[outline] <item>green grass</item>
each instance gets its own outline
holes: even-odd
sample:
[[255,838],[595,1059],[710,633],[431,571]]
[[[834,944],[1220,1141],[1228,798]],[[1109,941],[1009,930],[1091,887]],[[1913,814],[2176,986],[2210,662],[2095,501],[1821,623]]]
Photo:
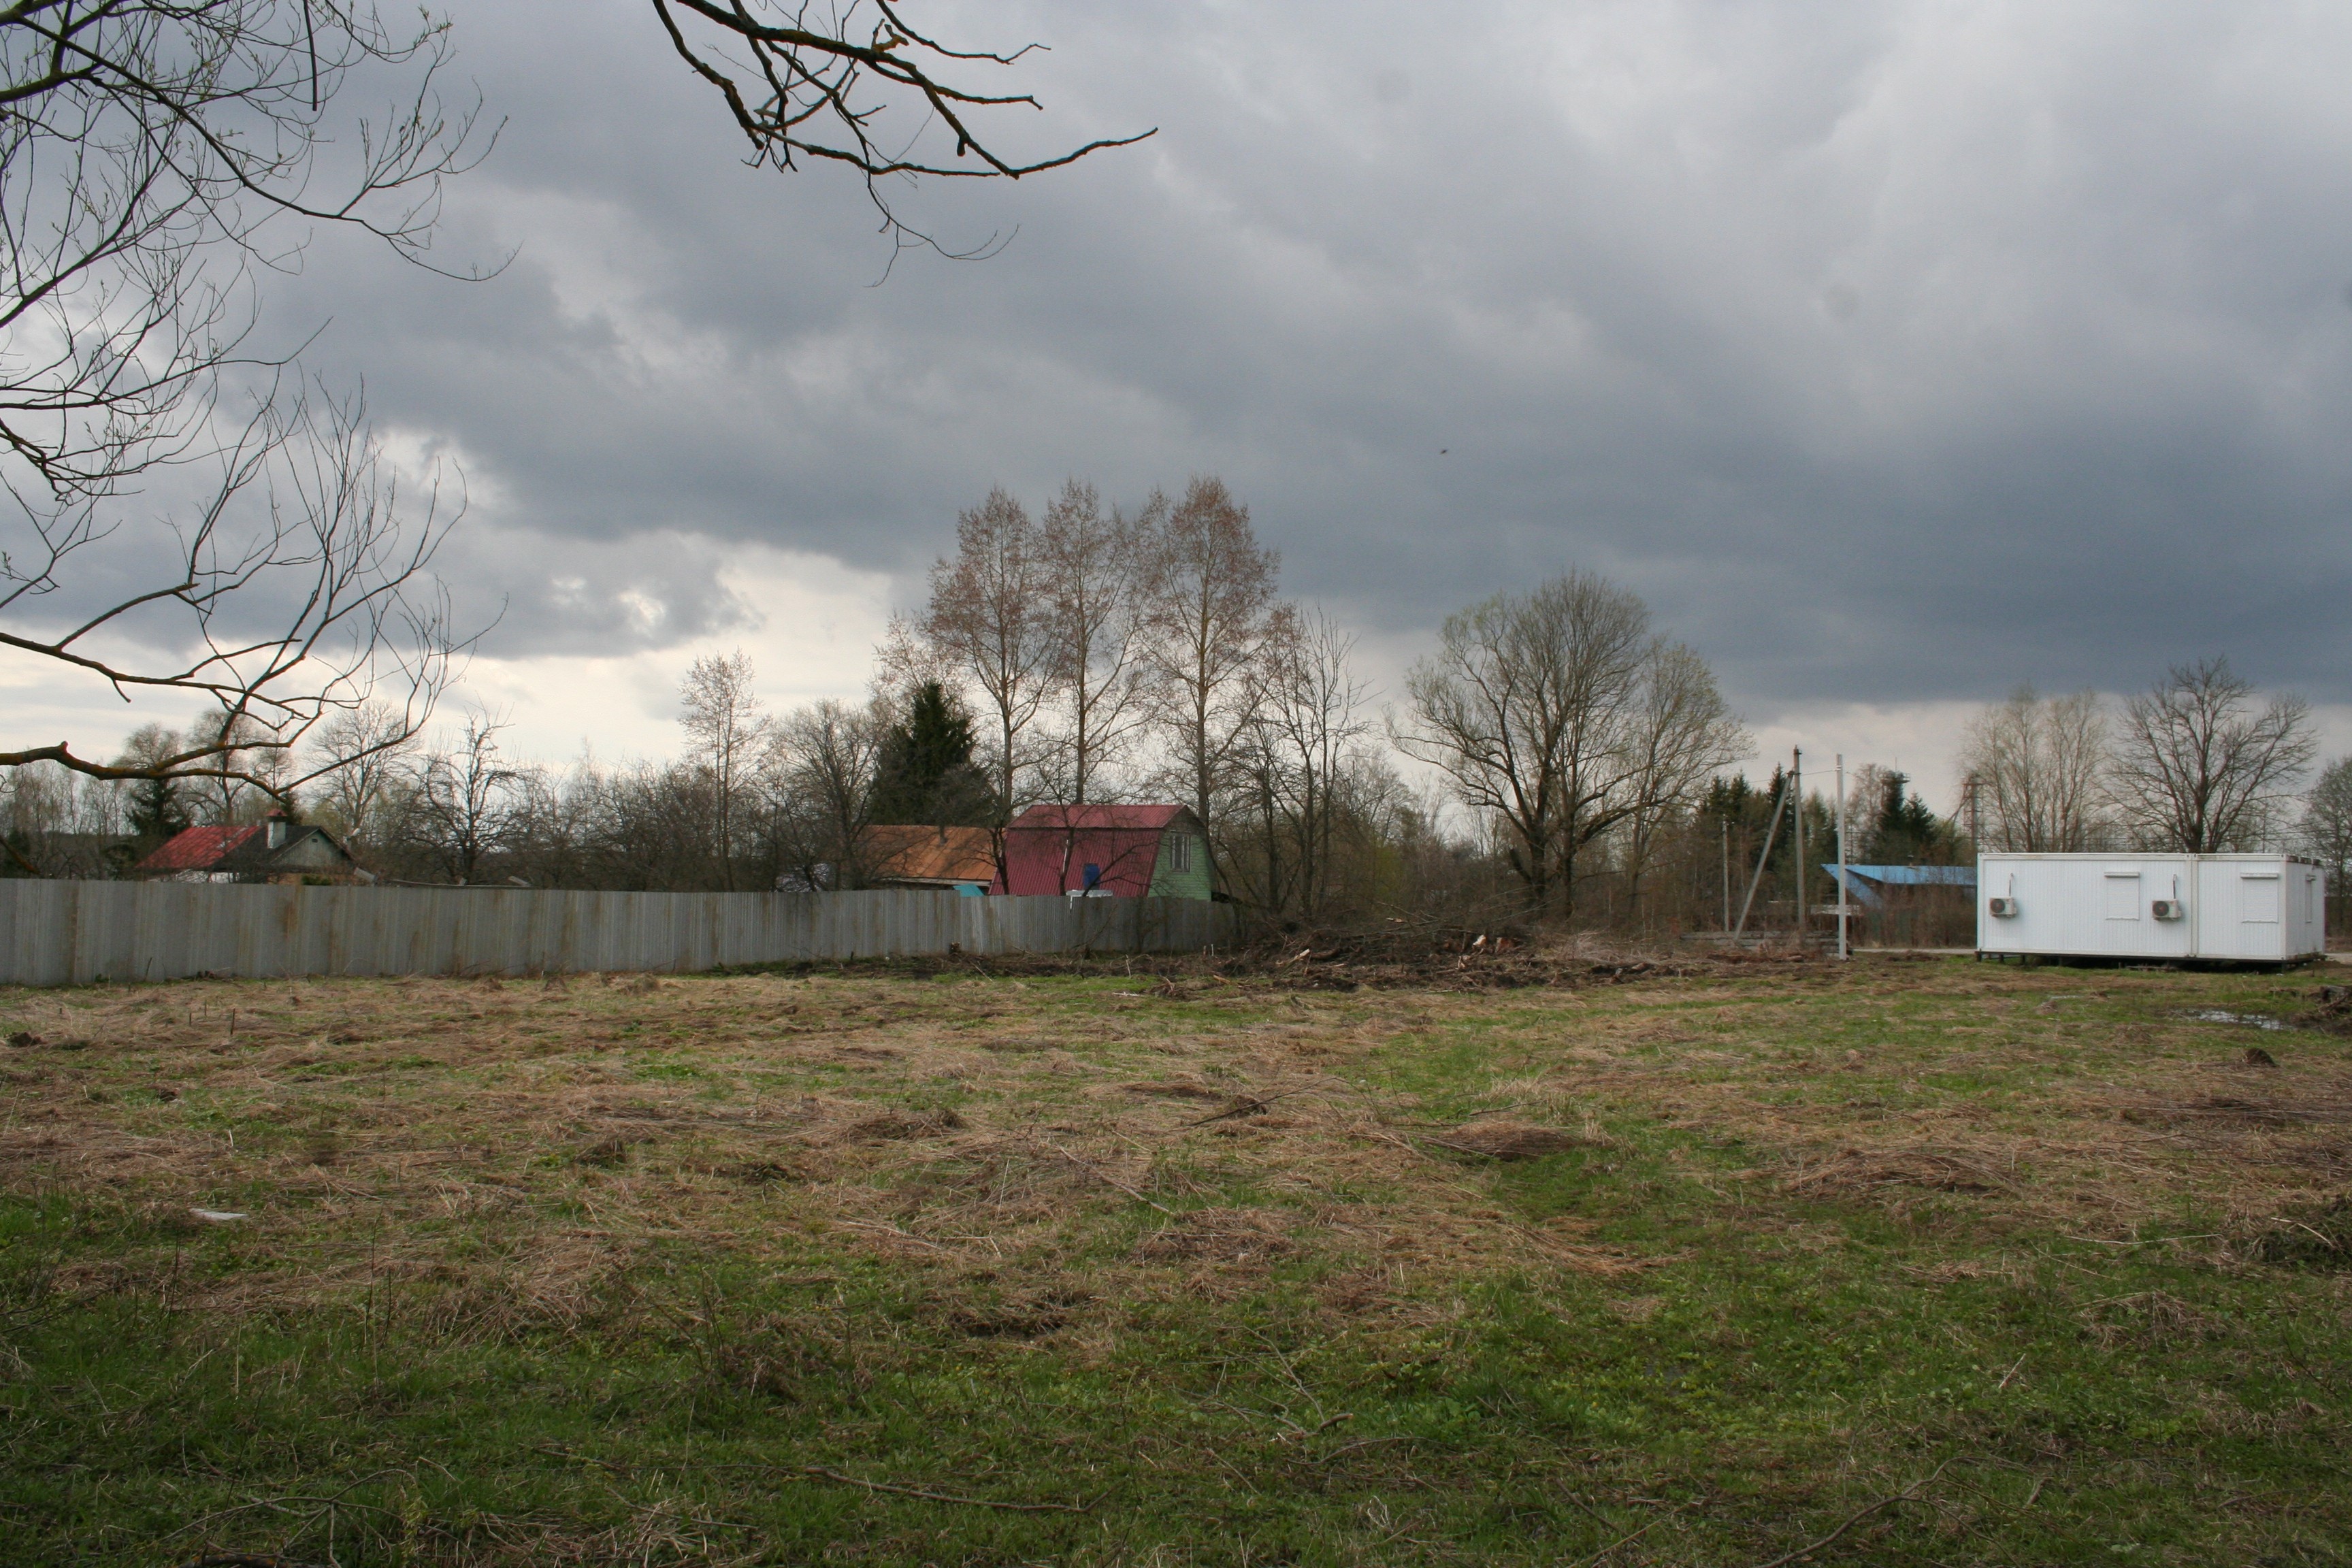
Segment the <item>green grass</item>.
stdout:
[[[2352,1557],[2345,1461],[2352,1282],[2327,1246],[2265,1253],[2263,1237],[2344,1189],[2352,1051],[2332,1036],[2197,1024],[2194,1008],[2292,1014],[2309,980],[1986,968],[1878,965],[1841,976],[1742,973],[1565,992],[1291,994],[1198,984],[1149,997],[1121,976],[943,983],[877,975],[712,977],[658,989],[352,983],[0,993],[0,1027],[89,1042],[0,1056],[0,1562],[173,1564],[234,1549],[321,1563],[1764,1563],[1834,1533],[1815,1563],[2326,1563]],[[1507,1164],[1411,1145],[1423,1131],[1499,1111],[1588,1131],[1580,1147]],[[1987,1174],[1942,1187],[1854,1161],[1926,1150]],[[1171,1248],[1202,1210],[1260,1226]],[[1200,1122],[1240,1092],[1286,1095],[1259,1114]],[[945,1130],[861,1133],[886,1110]],[[2281,1059],[2267,1073],[2235,1059],[2257,1041]],[[191,1205],[253,1215],[208,1226]]]

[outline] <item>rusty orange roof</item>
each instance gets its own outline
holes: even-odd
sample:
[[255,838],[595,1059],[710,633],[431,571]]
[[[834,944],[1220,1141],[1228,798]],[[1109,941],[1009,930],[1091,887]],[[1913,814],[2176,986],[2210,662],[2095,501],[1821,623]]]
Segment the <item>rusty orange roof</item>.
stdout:
[[877,879],[948,883],[991,882],[997,875],[994,837],[990,829],[980,827],[940,827],[924,825],[886,825],[866,827],[860,837],[871,875]]

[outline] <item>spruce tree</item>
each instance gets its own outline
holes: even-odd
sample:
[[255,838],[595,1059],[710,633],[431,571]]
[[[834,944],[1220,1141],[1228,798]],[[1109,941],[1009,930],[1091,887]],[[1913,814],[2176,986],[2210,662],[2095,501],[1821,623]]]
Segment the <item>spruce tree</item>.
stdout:
[[133,835],[142,843],[162,843],[192,826],[179,797],[174,781],[167,777],[139,780],[132,791],[128,814],[128,824]]
[[871,817],[877,824],[919,824],[938,826],[987,826],[993,804],[986,783],[971,761],[975,742],[971,721],[938,681],[928,681],[918,687],[904,720],[889,731],[877,768]]

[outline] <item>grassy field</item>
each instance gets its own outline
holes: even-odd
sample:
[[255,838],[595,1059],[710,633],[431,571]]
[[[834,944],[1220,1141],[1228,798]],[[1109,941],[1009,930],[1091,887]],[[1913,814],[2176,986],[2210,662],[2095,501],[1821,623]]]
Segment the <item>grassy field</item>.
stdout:
[[2352,1173],[2352,1041],[2200,1014],[2302,1016],[2314,978],[2006,969],[1961,962],[1749,964],[1541,988],[1296,989],[1266,977],[857,973],[517,982],[204,983],[0,994],[0,1563],[165,1565],[236,1551],[321,1564],[594,1563],[2316,1563],[2352,1561],[2350,1219],[2331,1205]]

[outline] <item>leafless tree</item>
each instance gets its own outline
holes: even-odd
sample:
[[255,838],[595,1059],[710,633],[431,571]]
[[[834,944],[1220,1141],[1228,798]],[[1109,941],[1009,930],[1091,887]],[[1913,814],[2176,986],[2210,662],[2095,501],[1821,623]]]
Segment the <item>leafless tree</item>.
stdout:
[[408,712],[383,702],[370,701],[335,713],[318,730],[311,742],[310,769],[320,802],[339,831],[354,842],[373,843],[384,837],[391,809],[412,780],[415,742]]
[[2326,766],[2305,798],[2304,810],[2295,836],[2302,850],[2329,869],[2331,891],[2352,894],[2352,758],[2340,758]]
[[2114,762],[2113,790],[2126,822],[2140,837],[2168,849],[2200,854],[2262,847],[2275,835],[2294,786],[2306,772],[2316,750],[2305,702],[2292,697],[2275,697],[2255,711],[2253,688],[2218,657],[2175,668],[2149,691],[2129,700]]
[[992,729],[986,747],[1002,812],[1009,816],[1022,800],[1022,783],[1037,760],[1032,730],[1055,688],[1056,657],[1049,574],[1037,526],[1019,501],[1000,488],[959,517],[957,554],[936,563],[931,573],[929,603],[913,630],[921,646],[901,637],[885,655],[892,674],[914,679],[933,668],[942,679],[980,694],[982,718]]
[[[214,745],[149,762],[169,774],[286,786],[289,753],[309,729],[389,679],[428,707],[454,647],[435,595],[414,591],[446,520],[401,524],[357,399],[306,399],[298,378],[270,379],[288,358],[254,348],[256,273],[292,264],[308,233],[323,225],[360,229],[419,262],[431,242],[442,179],[467,167],[480,149],[472,110],[448,110],[436,86],[448,57],[446,27],[427,16],[402,26],[349,0],[29,0],[0,9],[0,475],[10,506],[0,517],[0,648],[101,680],[123,700],[197,695],[219,709]],[[0,752],[0,767],[45,761],[100,777],[124,776],[62,743]],[[358,78],[407,88],[375,121],[339,111],[337,96]],[[220,406],[225,386],[251,374],[263,383],[257,411],[233,419]],[[169,649],[155,662],[131,649]]]
[[1149,589],[1149,544],[1166,517],[1166,502],[1156,494],[1139,518],[1130,521],[1115,507],[1106,515],[1093,487],[1072,479],[1045,511],[1039,534],[1039,557],[1050,603],[1051,668],[1061,721],[1051,764],[1055,795],[1074,805],[1099,797],[1104,772],[1118,763],[1136,737],[1146,714],[1148,690],[1144,616]]
[[1350,667],[1355,639],[1327,615],[1314,611],[1293,618],[1263,656],[1238,762],[1247,786],[1244,810],[1257,862],[1245,872],[1260,906],[1269,911],[1319,916],[1335,892],[1337,873],[1354,807],[1363,804],[1350,784],[1373,782],[1376,794],[1391,781],[1358,754],[1359,743],[1370,728],[1362,711],[1369,689]]
[[1256,662],[1288,632],[1289,610],[1276,598],[1280,555],[1259,543],[1246,509],[1219,479],[1193,479],[1160,531],[1147,617],[1156,721],[1177,790],[1213,834],[1221,795],[1230,781],[1258,689],[1252,678]]
[[[976,113],[1013,106],[1039,107],[1032,95],[985,93],[945,80],[940,73],[980,66],[1011,67],[1037,44],[1004,52],[955,48],[915,30],[894,0],[851,0],[829,12],[791,0],[653,0],[674,48],[695,73],[719,91],[751,146],[750,162],[784,171],[797,168],[803,159],[846,166],[861,175],[887,231],[902,243],[930,245],[929,237],[900,222],[889,198],[889,187],[919,176],[1013,179],[1071,163],[1098,150],[1134,143],[1153,132],[1091,142],[1074,150],[1027,163],[1000,154],[981,138]],[[885,115],[916,117],[912,132],[885,131]],[[986,255],[994,243],[950,255]]]
[[[358,400],[296,399],[290,406],[270,401],[215,463],[215,479],[194,518],[146,524],[102,512],[95,504],[27,521],[30,550],[0,552],[0,647],[101,682],[127,704],[159,696],[206,700],[215,715],[177,754],[148,763],[166,775],[207,780],[217,794],[246,786],[282,793],[310,783],[316,772],[287,765],[311,731],[339,712],[386,700],[406,715],[406,735],[416,733],[472,639],[454,631],[446,595],[428,569],[458,510],[443,508],[436,480],[428,480],[421,519],[404,518],[398,478],[385,462]],[[45,760],[102,779],[137,776],[59,743],[0,752],[0,768]],[[152,660],[143,652],[180,650]]]
[[790,715],[779,728],[771,768],[772,832],[779,845],[778,858],[788,871],[810,887],[855,888],[863,885],[866,870],[860,839],[869,821],[875,775],[888,727],[887,715],[877,705],[854,706],[827,700]]
[[1637,597],[1590,574],[1571,572],[1523,595],[1504,594],[1448,618],[1442,628],[1440,652],[1416,665],[1407,679],[1412,717],[1394,735],[1401,750],[1444,771],[1465,806],[1503,823],[1511,841],[1508,853],[1535,912],[1549,912],[1556,900],[1571,911],[1576,853],[1624,814],[1609,806],[1629,773],[1624,722],[1641,697],[1643,663],[1654,648],[1646,609]]
[[[199,438],[215,372],[249,363],[251,268],[289,264],[300,240],[281,220],[364,229],[408,258],[422,258],[432,238],[442,180],[473,162],[474,111],[447,110],[436,88],[449,54],[446,25],[425,16],[389,24],[373,5],[333,0],[22,0],[0,11],[0,319],[9,354],[0,379],[0,445],[53,500],[105,494]],[[409,94],[376,121],[340,113],[334,100],[356,73],[384,83],[386,68],[405,71]]]
[[740,802],[773,728],[753,688],[754,671],[751,660],[739,649],[730,656],[707,656],[695,659],[681,688],[682,721],[692,746],[693,762],[707,772],[711,781],[712,842],[723,889],[733,891]]
[[1696,650],[1660,639],[1654,642],[1644,660],[1634,701],[1627,717],[1624,780],[1616,798],[1602,803],[1622,815],[1628,908],[1634,919],[1641,919],[1643,882],[1663,832],[1682,820],[1718,771],[1750,752],[1751,739],[1718,692],[1710,668]]
[[2097,847],[2105,836],[2103,784],[2109,758],[2107,716],[2095,692],[2043,700],[2029,686],[2020,686],[2006,701],[1988,708],[1968,724],[1958,760],[1974,793],[1977,826],[1984,847],[2025,852],[2081,852]]
[[445,874],[460,886],[473,881],[482,863],[502,843],[511,810],[517,771],[503,760],[496,737],[506,724],[482,711],[466,717],[459,743],[453,751],[429,755],[420,780],[417,805],[433,849]]

